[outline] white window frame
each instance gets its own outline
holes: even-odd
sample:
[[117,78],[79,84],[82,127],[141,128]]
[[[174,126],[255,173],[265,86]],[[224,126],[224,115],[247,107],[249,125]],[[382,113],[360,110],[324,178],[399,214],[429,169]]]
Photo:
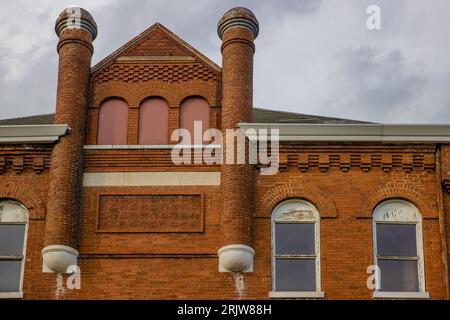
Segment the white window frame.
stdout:
[[[304,200],[298,199],[291,199],[282,202],[273,209],[271,220],[271,247],[272,281],[272,290],[269,294],[269,298],[324,298],[324,293],[321,289],[321,275],[320,262],[321,258],[320,253],[320,216],[318,210],[310,203]],[[276,240],[275,227],[275,223],[293,223],[298,224],[303,223],[314,224],[315,233],[315,255],[304,255],[304,258],[310,258],[315,257],[315,271],[316,287],[315,291],[276,291],[276,265],[275,244]],[[302,258],[303,255],[297,255],[292,258]]]
[[9,202],[22,208],[26,215],[26,221],[22,222],[0,222],[0,225],[13,225],[11,224],[20,225],[25,225],[23,245],[23,251],[21,256],[0,256],[0,260],[8,260],[21,261],[21,271],[19,287],[19,292],[0,292],[0,299],[19,299],[23,298],[23,282],[25,266],[26,256],[27,239],[28,235],[29,219],[29,214],[27,208],[19,202],[14,200],[8,199],[0,199],[0,203],[5,202]]
[[[417,259],[418,275],[418,283],[419,291],[415,292],[399,292],[379,291],[376,289],[373,293],[373,298],[421,299],[425,299],[429,298],[429,294],[425,289],[425,274],[423,248],[422,217],[419,210],[412,203],[399,199],[382,201],[373,211],[372,235],[373,233],[373,251],[374,263],[377,267],[378,265],[377,230],[377,224],[407,224],[416,226],[416,243],[417,257],[413,257]],[[397,260],[411,260],[407,257]],[[380,279],[384,275],[380,274]]]

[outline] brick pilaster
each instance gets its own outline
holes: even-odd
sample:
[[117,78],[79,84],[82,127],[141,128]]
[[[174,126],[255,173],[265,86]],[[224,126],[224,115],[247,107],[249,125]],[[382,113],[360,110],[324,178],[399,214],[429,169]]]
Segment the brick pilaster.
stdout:
[[79,240],[78,236],[80,203],[82,176],[82,159],[88,99],[90,70],[93,51],[92,42],[96,36],[96,24],[88,12],[80,8],[70,8],[63,11],[57,19],[55,29],[59,39],[57,48],[59,56],[58,83],[55,120],[55,124],[68,124],[70,129],[69,133],[60,139],[53,149],[51,161],[49,193],[49,200],[47,206],[47,215],[45,239],[45,246],[54,245],[62,245],[77,249]]
[[[221,127],[225,135],[226,129],[236,129],[239,122],[252,122],[253,96],[253,69],[254,41],[258,32],[258,23],[252,12],[244,8],[234,8],[226,13],[218,23],[218,32],[222,42],[222,56],[223,60],[222,69],[222,120]],[[221,246],[236,244],[252,246],[253,214],[254,214],[253,169],[249,164],[228,164],[224,163],[221,167],[221,198],[222,202],[221,221]],[[226,152],[225,143],[223,151]]]

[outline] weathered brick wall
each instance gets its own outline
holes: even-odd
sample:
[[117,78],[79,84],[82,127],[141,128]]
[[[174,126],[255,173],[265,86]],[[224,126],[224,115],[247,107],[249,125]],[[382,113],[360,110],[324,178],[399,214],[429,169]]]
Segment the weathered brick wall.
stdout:
[[[8,199],[17,201],[21,203],[28,209],[29,219],[28,229],[26,243],[25,266],[23,288],[26,298],[36,290],[46,286],[49,278],[42,272],[42,258],[41,251],[44,246],[46,211],[46,206],[48,193],[49,175],[49,167],[51,150],[51,146],[22,146],[6,145],[0,147],[0,159],[5,159],[5,164],[0,171],[0,199]],[[44,166],[33,167],[32,163],[44,163]],[[19,163],[23,164],[20,166],[16,165]],[[15,167],[12,163],[16,163]]]
[[[339,161],[322,172],[318,163],[313,163],[304,173],[292,164],[287,167],[286,171],[273,176],[259,176],[256,183],[256,217],[255,240],[256,260],[255,265],[256,273],[260,272],[259,277],[264,280],[264,291],[271,291],[270,244],[270,214],[275,205],[288,198],[303,198],[314,204],[321,215],[321,249],[322,289],[329,299],[371,299],[371,292],[366,286],[367,277],[366,268],[373,263],[372,222],[371,217],[372,211],[379,202],[392,198],[402,198],[415,204],[422,213],[426,280],[426,288],[433,299],[441,299],[445,297],[444,281],[440,256],[441,248],[437,202],[437,190],[434,170],[425,170],[419,168],[409,171],[408,166],[398,166],[387,172],[383,171],[379,162],[371,165],[367,168],[355,163],[346,171],[339,168]],[[341,148],[335,151],[323,149],[322,152],[333,157],[337,156],[350,155]],[[370,146],[361,147],[365,154],[376,160],[375,155],[380,155],[380,150],[371,150]],[[408,158],[412,155],[401,151],[401,147],[397,147],[394,154]],[[422,154],[421,149],[417,148],[415,153]],[[389,154],[387,147],[382,153]],[[352,154],[357,155],[354,149]]]
[[[82,216],[81,245],[81,254],[157,254],[216,254],[218,248],[220,200],[218,187],[204,187],[198,186],[194,188],[186,186],[168,187],[90,187],[84,188],[84,207]],[[201,195],[203,199],[202,213],[203,225],[200,232],[184,232],[180,230],[167,230],[165,225],[167,221],[163,219],[159,220],[157,225],[152,227],[154,232],[132,232],[125,226],[118,232],[98,232],[98,226],[99,200],[102,195],[127,196],[131,194],[143,196],[151,195],[156,196],[180,195],[193,196]],[[161,203],[154,203],[152,213],[168,213],[169,207]],[[133,216],[129,215],[129,223],[133,223]],[[194,229],[199,230],[198,226]]]
[[[434,300],[446,297],[442,269],[436,177],[433,166],[418,165],[426,157],[434,154],[433,146],[392,146],[346,145],[337,149],[323,144],[318,152],[318,147],[302,146],[302,152],[292,146],[280,149],[292,151],[282,156],[289,160],[284,170],[274,176],[257,176],[255,183],[256,212],[254,219],[254,247],[256,251],[254,273],[244,275],[245,291],[236,291],[234,275],[218,273],[216,252],[220,245],[220,187],[196,187],[194,191],[189,187],[84,187],[81,227],[80,265],[82,274],[82,289],[57,293],[55,275],[42,274],[40,253],[43,243],[44,220],[31,220],[24,288],[27,298],[87,298],[147,299],[192,298],[268,298],[268,293],[271,289],[271,213],[276,204],[288,198],[303,198],[313,203],[321,215],[321,248],[322,288],[328,299],[371,299],[371,293],[366,286],[366,268],[373,263],[371,212],[379,202],[389,198],[403,198],[415,204],[422,213],[426,280],[426,288]],[[204,232],[144,232],[140,233],[100,232],[96,229],[99,195],[185,195],[202,194],[204,198]],[[41,175],[29,172],[19,175],[7,171],[9,186],[21,186],[48,178],[46,171]],[[395,162],[392,169],[384,171],[379,160],[383,154],[398,159],[416,159],[411,171],[408,162]],[[340,159],[360,159],[362,147],[371,160],[363,165],[357,161],[351,162],[348,170],[340,166]],[[307,154],[310,160],[306,171],[295,164],[294,157]],[[320,168],[315,156],[319,153],[333,159],[327,169]],[[40,198],[45,201],[45,187],[41,188]],[[25,187],[15,192],[28,194]],[[27,204],[27,199],[17,199]],[[165,211],[164,205],[158,211]]]
[[[447,273],[448,271],[448,266],[450,263],[450,254],[449,250],[450,246],[450,145],[446,144],[440,146],[440,150],[441,170],[440,179],[443,180],[438,183],[442,188],[442,199],[444,211],[443,215],[444,219],[444,223],[443,227],[441,231],[442,235],[446,240],[447,254]],[[447,284],[450,286],[450,283]]]

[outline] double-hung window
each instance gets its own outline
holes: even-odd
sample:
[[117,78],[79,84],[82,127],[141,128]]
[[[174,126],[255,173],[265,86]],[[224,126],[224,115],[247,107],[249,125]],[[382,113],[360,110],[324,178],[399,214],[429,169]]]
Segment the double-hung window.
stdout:
[[300,200],[289,200],[282,203],[275,208],[272,215],[272,288],[271,297],[314,298],[324,297],[321,291],[320,270],[320,227],[319,214],[313,205],[308,202]]
[[382,203],[375,209],[373,214],[374,256],[375,265],[378,266],[379,278],[380,283],[376,292],[374,293],[374,297],[405,298],[427,298],[428,294],[425,291],[425,284],[423,254],[422,225],[422,221],[420,213],[416,207],[406,201],[400,200],[391,200]]
[[6,200],[0,200],[0,298],[18,298],[22,297],[22,280],[23,276],[26,235],[27,231],[28,215],[26,208],[14,201]]

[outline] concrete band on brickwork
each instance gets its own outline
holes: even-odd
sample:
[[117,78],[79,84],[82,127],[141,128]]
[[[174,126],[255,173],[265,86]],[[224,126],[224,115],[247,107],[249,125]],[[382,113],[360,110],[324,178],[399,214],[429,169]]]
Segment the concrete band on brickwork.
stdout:
[[270,139],[270,130],[279,129],[279,141],[312,141],[316,142],[320,141],[335,142],[369,142],[392,143],[398,142],[409,143],[429,143],[450,142],[450,125],[420,125],[398,124],[271,124],[249,123],[240,123],[239,127],[245,131],[248,138],[253,141],[258,140],[257,132],[262,129],[267,130]]
[[92,172],[83,174],[83,187],[89,187],[112,186],[220,186],[220,172]]
[[58,125],[8,125],[0,126],[0,144],[24,144],[28,143],[39,144],[48,144],[52,143],[56,141],[67,132],[68,125],[64,124]]

